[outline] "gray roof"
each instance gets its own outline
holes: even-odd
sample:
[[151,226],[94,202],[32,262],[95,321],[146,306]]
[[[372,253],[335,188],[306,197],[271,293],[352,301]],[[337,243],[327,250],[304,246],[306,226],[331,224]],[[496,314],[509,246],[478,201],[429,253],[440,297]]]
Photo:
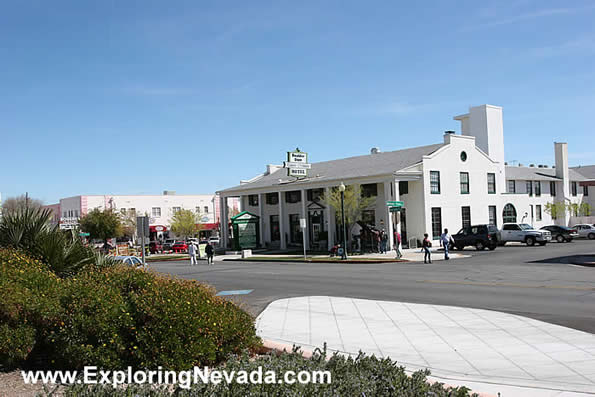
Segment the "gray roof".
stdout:
[[[435,144],[388,152],[383,152],[328,161],[313,163],[308,173],[310,177],[298,182],[292,184],[297,185],[321,181],[327,181],[390,174],[420,162],[424,155],[428,155],[441,148],[445,144]],[[223,190],[220,192],[231,192],[276,186],[289,182],[294,179],[287,176],[287,170],[283,168],[278,170],[255,181]],[[281,184],[278,179],[282,179]]]
[[[506,166],[505,170],[506,174],[506,179],[523,180],[560,180],[556,176],[556,170],[552,168],[525,167],[511,166]],[[578,173],[571,168],[569,171],[569,179],[575,181],[584,181],[585,179],[582,175]]]
[[595,165],[590,165],[588,166],[584,166],[572,167],[571,169],[576,172],[580,174],[587,179],[595,179]]

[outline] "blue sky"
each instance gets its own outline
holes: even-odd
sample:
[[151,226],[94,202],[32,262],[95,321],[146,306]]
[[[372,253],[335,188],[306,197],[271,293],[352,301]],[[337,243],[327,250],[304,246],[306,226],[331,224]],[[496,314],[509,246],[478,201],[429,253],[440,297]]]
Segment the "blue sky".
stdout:
[[452,117],[466,112],[469,106],[487,103],[504,106],[506,161],[553,164],[553,141],[568,141],[571,164],[594,164],[595,54],[595,1],[566,1],[454,2],[242,1],[5,1],[0,3],[0,136],[3,161],[0,188],[3,198],[26,192],[49,203],[77,194],[152,194],[167,189],[183,193],[206,193],[232,186],[263,171],[267,163],[282,163],[286,152],[300,146],[312,162],[368,153],[374,145],[385,151],[440,142],[444,130],[460,130]]

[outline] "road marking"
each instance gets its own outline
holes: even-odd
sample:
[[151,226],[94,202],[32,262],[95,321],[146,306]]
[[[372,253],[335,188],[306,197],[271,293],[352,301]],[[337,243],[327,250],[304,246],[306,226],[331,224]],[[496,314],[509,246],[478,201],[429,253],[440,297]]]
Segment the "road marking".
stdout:
[[581,290],[584,291],[595,291],[594,287],[569,286],[553,285],[529,285],[523,284],[501,283],[477,282],[454,281],[432,280],[416,280],[416,282],[422,283],[445,284],[467,285],[474,286],[506,287],[529,288],[536,288],[559,289]]
[[254,289],[249,289],[247,290],[235,290],[221,291],[216,294],[216,296],[220,296],[239,295],[243,295],[251,293],[253,290]]

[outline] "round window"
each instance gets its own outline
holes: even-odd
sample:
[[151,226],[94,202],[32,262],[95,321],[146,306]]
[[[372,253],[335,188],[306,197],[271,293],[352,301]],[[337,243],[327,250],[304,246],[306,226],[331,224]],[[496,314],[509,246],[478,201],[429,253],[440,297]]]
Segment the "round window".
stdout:
[[467,159],[467,155],[465,151],[462,151],[460,155],[460,157],[461,161],[465,162]]

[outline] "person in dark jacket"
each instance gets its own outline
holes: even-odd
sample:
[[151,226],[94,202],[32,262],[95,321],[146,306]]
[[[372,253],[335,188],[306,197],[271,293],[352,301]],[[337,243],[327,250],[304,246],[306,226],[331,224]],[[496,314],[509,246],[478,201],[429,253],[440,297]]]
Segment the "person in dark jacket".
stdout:
[[214,249],[210,242],[207,242],[207,244],[205,248],[205,252],[207,257],[207,264],[209,265],[213,265],[214,263],[213,256],[214,258]]
[[431,255],[430,248],[432,244],[427,233],[424,233],[424,239],[422,242],[422,246],[424,253],[424,263],[432,263],[431,259]]

